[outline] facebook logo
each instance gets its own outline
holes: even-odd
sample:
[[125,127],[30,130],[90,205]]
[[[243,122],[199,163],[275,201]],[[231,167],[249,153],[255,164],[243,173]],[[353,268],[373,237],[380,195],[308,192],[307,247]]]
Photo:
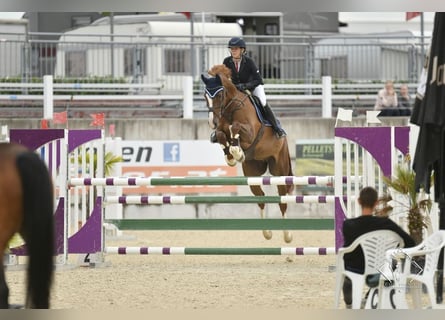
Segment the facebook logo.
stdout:
[[180,147],[179,143],[164,143],[163,153],[164,155],[164,162],[179,162],[180,160]]

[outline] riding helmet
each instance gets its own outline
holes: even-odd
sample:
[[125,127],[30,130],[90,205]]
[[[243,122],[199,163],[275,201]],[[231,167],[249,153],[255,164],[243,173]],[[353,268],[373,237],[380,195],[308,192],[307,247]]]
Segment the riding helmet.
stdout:
[[234,47],[246,48],[246,45],[243,39],[239,37],[232,37],[229,41],[228,46],[229,48]]

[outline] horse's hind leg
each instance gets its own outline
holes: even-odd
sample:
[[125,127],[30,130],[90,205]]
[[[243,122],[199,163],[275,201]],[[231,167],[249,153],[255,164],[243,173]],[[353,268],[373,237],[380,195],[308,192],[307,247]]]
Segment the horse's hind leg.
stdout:
[[[288,151],[287,144],[285,144],[280,151],[278,161],[273,158],[270,159],[269,164],[269,170],[272,175],[277,176],[282,176],[293,175]],[[278,194],[281,196],[287,195],[293,191],[293,185],[277,185]],[[292,240],[292,234],[287,230],[283,230],[283,235],[285,243],[290,243]],[[286,203],[280,203],[279,205],[283,220],[286,219],[287,205]]]
[[[8,286],[6,282],[5,272],[3,260],[6,249],[8,246],[9,241],[12,237],[15,232],[11,231],[16,229],[12,224],[12,217],[7,220],[1,218],[5,216],[0,209],[0,228],[5,228],[5,230],[0,230],[0,246],[1,258],[2,260],[0,264],[0,309],[5,309],[9,308],[9,290]],[[1,202],[5,205],[6,206],[5,202]]]
[[[9,240],[12,236],[10,231],[6,230],[0,230],[0,246],[1,258],[2,260],[0,266],[0,309],[5,309],[9,308],[9,301],[8,303],[9,295],[9,290],[8,286],[6,282],[4,265],[3,260],[6,248],[8,245]],[[0,225],[0,226],[5,227],[5,226],[9,227],[11,225],[4,223],[6,224]],[[6,222],[2,220],[1,217],[2,212],[0,212],[0,222]]]
[[[0,274],[0,309],[5,309],[9,308],[9,304],[8,300],[9,296],[9,289],[6,282],[4,268],[3,260],[5,251],[9,240],[8,234],[6,234],[6,230],[4,231],[0,230],[0,251],[1,255]],[[2,211],[0,209],[0,223],[5,223],[4,219],[1,218],[6,216],[2,215]],[[5,226],[5,224],[2,225]]]
[[[264,196],[265,194],[263,191],[260,186],[250,186],[250,189],[255,196]],[[265,213],[264,208],[265,210],[265,204],[263,203],[258,203],[258,205],[260,209],[260,215],[263,220],[265,217]],[[265,239],[270,240],[272,237],[272,231],[270,230],[263,230],[263,235]]]
[[[6,282],[4,270],[3,259],[0,265],[0,309],[5,309],[9,308],[8,298],[9,296],[9,289]],[[3,258],[3,253],[2,255],[2,260]]]
[[[249,161],[247,160],[242,163],[243,172],[246,177],[255,176],[260,176],[266,171],[267,167],[267,163],[259,161]],[[265,194],[260,186],[249,186],[252,193],[256,196],[264,196]],[[272,230],[263,230],[263,235],[265,239],[270,240],[272,237]],[[260,214],[261,218],[265,218],[265,213],[264,211],[265,207],[265,203],[258,203],[260,210]]]
[[[285,242],[288,243],[292,242],[293,237],[290,231],[286,230],[283,230],[283,237]],[[285,219],[287,218],[286,212],[287,210],[287,203],[280,203],[279,205],[281,213],[282,213],[282,218]],[[288,187],[282,185],[277,187],[279,195],[282,196],[287,194]]]

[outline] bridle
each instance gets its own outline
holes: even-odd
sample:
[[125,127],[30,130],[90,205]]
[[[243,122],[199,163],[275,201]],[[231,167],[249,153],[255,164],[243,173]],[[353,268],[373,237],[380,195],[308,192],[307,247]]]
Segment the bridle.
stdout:
[[[233,114],[237,111],[244,107],[244,102],[248,95],[243,93],[243,99],[239,99],[238,94],[233,97],[226,104],[225,102],[227,98],[227,93],[223,86],[222,85],[212,88],[205,88],[205,98],[207,102],[207,106],[210,112],[217,114],[219,118],[224,118],[231,123],[233,119]],[[220,102],[220,106],[213,106],[213,102],[217,96],[221,96]],[[239,103],[235,106],[229,109],[235,102]],[[230,114],[226,114],[228,110],[231,110]],[[219,108],[219,113],[217,112]]]

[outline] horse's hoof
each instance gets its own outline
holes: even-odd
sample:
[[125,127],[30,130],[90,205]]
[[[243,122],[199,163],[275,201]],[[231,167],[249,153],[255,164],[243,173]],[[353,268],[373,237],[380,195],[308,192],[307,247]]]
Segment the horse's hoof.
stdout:
[[239,161],[244,155],[242,149],[236,146],[230,146],[229,149],[230,154],[232,154],[235,159]]
[[284,231],[284,240],[287,244],[288,243],[292,242],[293,238],[292,234],[290,232],[286,231],[285,233]]
[[225,158],[227,164],[232,167],[236,165],[237,163],[237,162],[234,158],[230,159],[227,158],[227,155]]
[[272,237],[272,231],[268,230],[263,230],[263,235],[266,240],[270,240]]

